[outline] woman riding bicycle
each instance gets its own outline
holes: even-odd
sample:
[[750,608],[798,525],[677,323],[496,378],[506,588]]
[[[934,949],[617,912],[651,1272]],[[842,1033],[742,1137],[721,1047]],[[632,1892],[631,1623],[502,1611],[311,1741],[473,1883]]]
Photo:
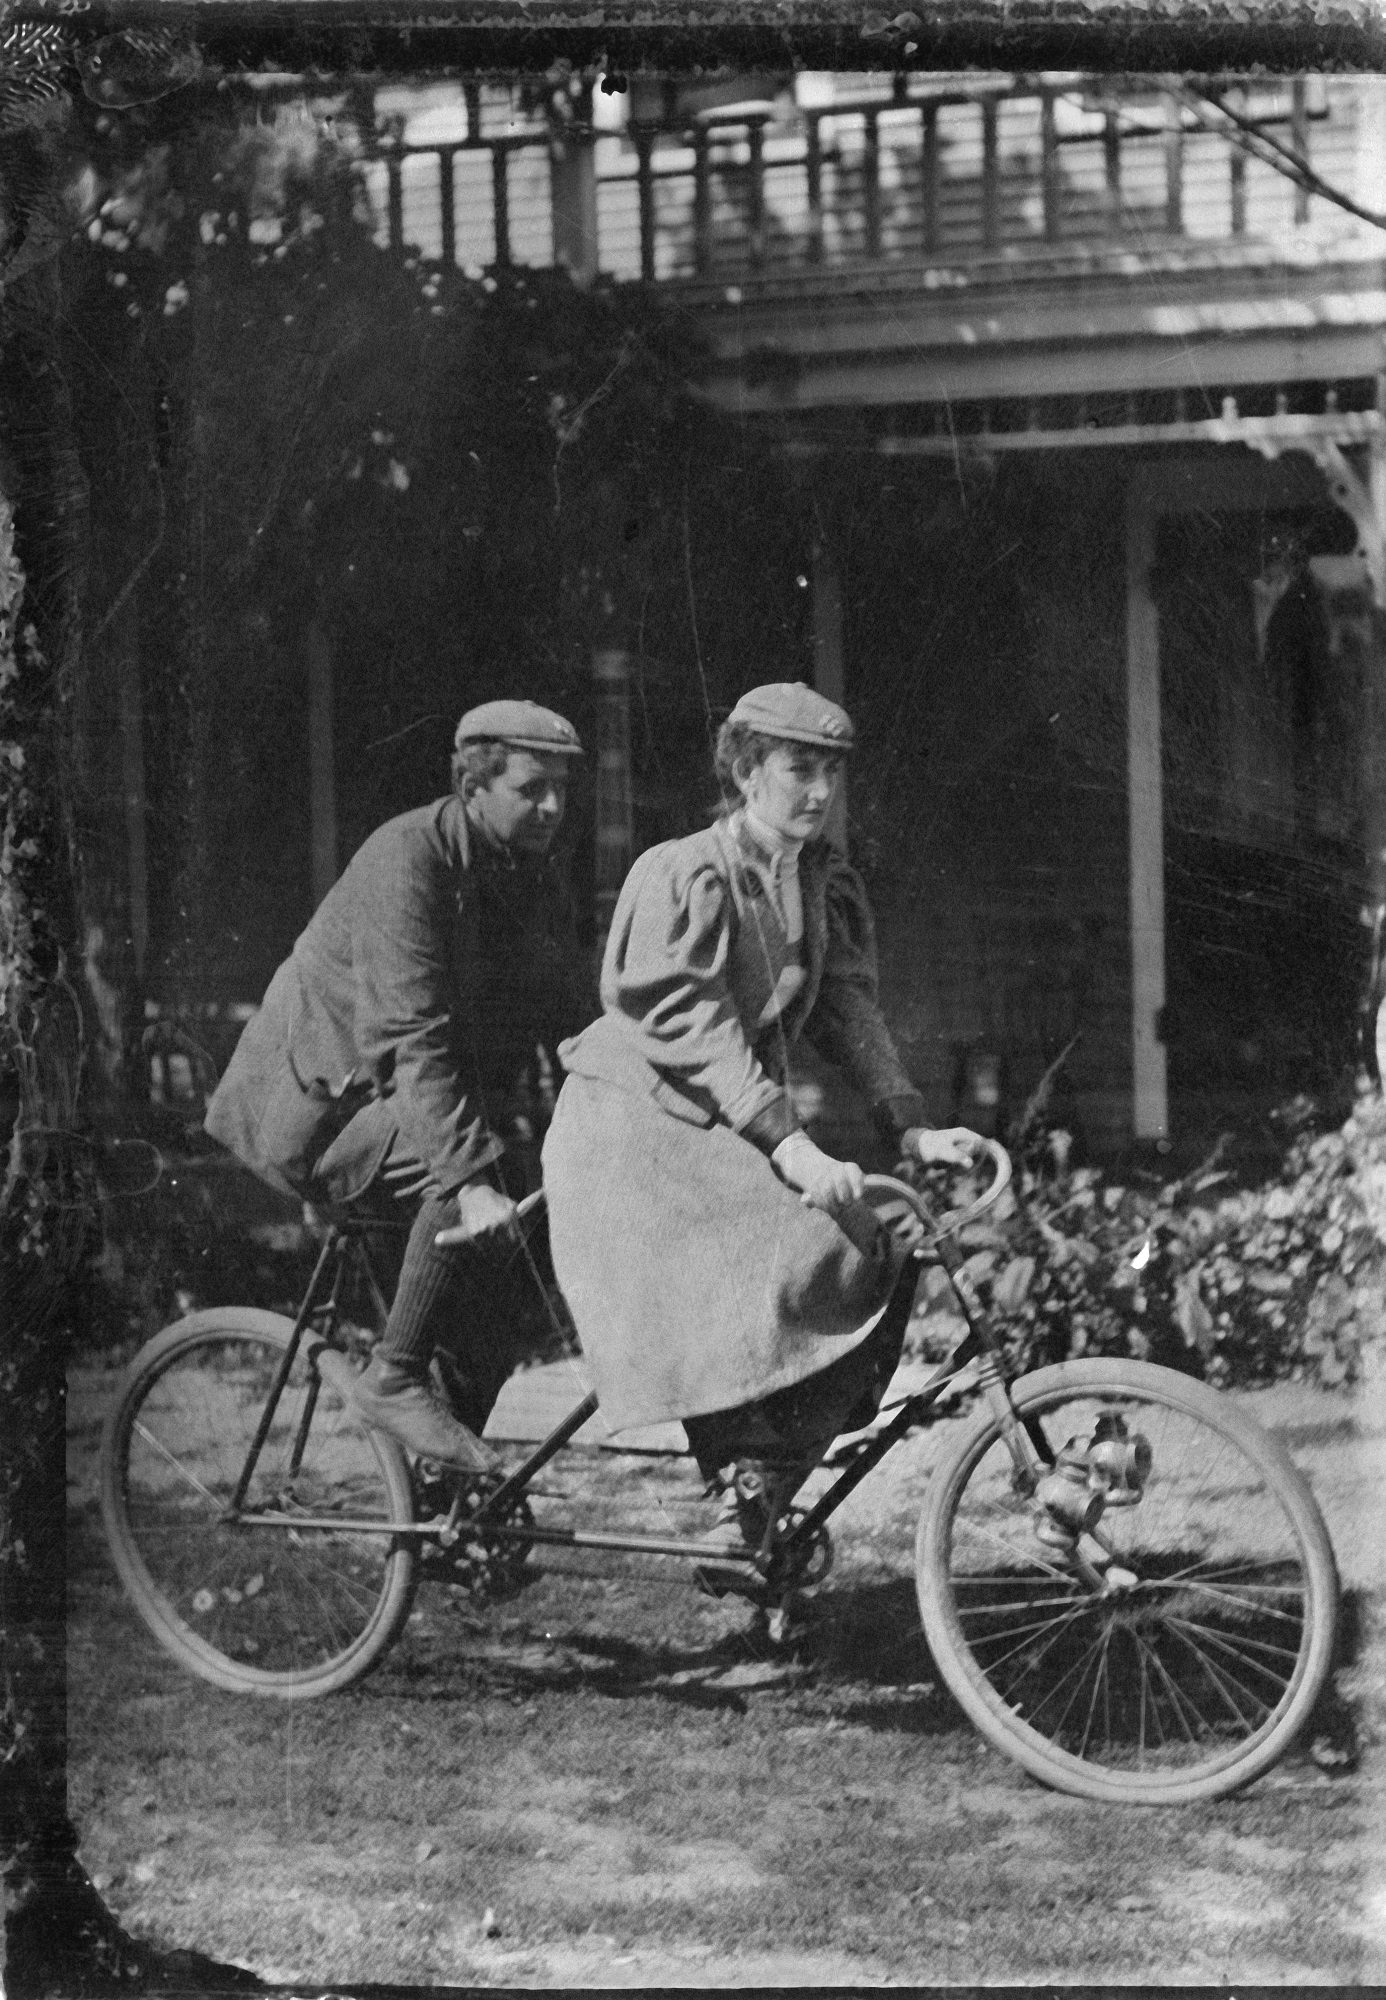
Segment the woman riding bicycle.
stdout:
[[861,880],[823,833],[853,729],[846,712],[800,683],[774,683],[743,694],[719,735],[715,761],[726,809],[708,830],[654,847],[636,860],[617,903],[601,976],[602,1016],[558,1051],[567,1073],[543,1153],[553,1259],[611,1429],[677,1417],[709,1486],[723,1494],[717,1533],[755,1545],[838,1433],[872,1414],[899,1357],[914,1281],[863,1205],[861,1167],[823,1152],[800,1125],[788,1088],[791,1049],[801,1037],[844,1072],[868,1100],[878,1132],[901,1153],[924,1162],[965,1164],[980,1141],[965,1128],[933,1131],[879,1010],[873,925]]

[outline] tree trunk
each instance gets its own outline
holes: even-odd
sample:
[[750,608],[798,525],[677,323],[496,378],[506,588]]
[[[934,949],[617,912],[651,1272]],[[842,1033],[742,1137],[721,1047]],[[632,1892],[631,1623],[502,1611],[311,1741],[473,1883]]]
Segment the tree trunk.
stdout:
[[73,696],[84,672],[79,610],[87,537],[85,492],[60,361],[61,289],[57,258],[64,232],[60,190],[61,109],[50,94],[27,125],[7,99],[0,125],[0,562],[0,1075],[9,1098],[0,1098],[0,1294],[0,1629],[5,1650],[0,1678],[0,1856],[5,1888],[5,1986],[10,1999],[254,1986],[254,1977],[188,1953],[159,1953],[129,1937],[105,1908],[78,1861],[66,1790],[65,1353],[82,1322],[93,1232],[92,1145],[81,1102],[84,1054],[91,1042],[81,972],[83,938],[71,796]]

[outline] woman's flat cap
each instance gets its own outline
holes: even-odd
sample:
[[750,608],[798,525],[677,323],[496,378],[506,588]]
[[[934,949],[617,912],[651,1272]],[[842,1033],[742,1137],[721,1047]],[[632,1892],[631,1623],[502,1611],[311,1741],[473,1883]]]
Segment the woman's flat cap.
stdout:
[[854,746],[853,724],[844,710],[802,682],[765,684],[742,694],[728,719],[764,734],[825,749],[847,751]]
[[584,754],[576,729],[568,720],[550,709],[526,700],[500,699],[482,704],[464,714],[457,726],[454,739],[455,747],[478,741],[500,741],[512,747],[540,753],[579,756]]

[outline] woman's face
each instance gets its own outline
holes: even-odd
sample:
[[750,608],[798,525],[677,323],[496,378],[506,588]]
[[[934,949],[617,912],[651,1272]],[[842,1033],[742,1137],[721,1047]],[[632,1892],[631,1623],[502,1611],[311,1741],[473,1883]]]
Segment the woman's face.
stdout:
[[789,742],[773,744],[762,761],[752,769],[737,773],[737,782],[747,806],[764,826],[788,840],[805,841],[821,834],[837,784],[842,762],[842,753]]

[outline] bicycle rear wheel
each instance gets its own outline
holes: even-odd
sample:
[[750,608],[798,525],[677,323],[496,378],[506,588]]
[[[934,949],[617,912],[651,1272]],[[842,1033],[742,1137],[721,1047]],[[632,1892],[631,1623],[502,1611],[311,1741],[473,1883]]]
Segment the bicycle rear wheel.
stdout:
[[[1016,1414],[1047,1441],[1049,1454],[1121,1428],[1148,1441],[1152,1458],[1143,1491],[1105,1509],[1099,1527],[1115,1552],[1105,1590],[1084,1581],[1040,1535],[1045,1511],[1014,1488],[1011,1454],[989,1413],[974,1422],[935,1473],[917,1537],[917,1586],[924,1630],[940,1674],[970,1718],[994,1745],[1057,1790],[1122,1803],[1182,1804],[1232,1791],[1263,1772],[1286,1750],[1312,1710],[1331,1666],[1337,1599],[1337,1570],[1313,1496],[1279,1445],[1221,1395],[1172,1371],[1134,1362],[1081,1361],[1041,1370],[1010,1385]],[[1105,1561],[1086,1537],[1079,1548]]]
[[[290,1699],[322,1695],[359,1679],[386,1651],[408,1616],[417,1568],[412,1540],[386,1532],[414,1518],[405,1457],[391,1440],[364,1430],[336,1390],[299,1349],[239,1513],[231,1517],[231,1501],[293,1330],[290,1320],[266,1312],[244,1309],[197,1312],[163,1331],[140,1352],[127,1372],[103,1437],[101,1489],[104,1526],[118,1572],[145,1624],[182,1665],[224,1689]],[[309,1396],[313,1401],[306,1433],[301,1427]]]

